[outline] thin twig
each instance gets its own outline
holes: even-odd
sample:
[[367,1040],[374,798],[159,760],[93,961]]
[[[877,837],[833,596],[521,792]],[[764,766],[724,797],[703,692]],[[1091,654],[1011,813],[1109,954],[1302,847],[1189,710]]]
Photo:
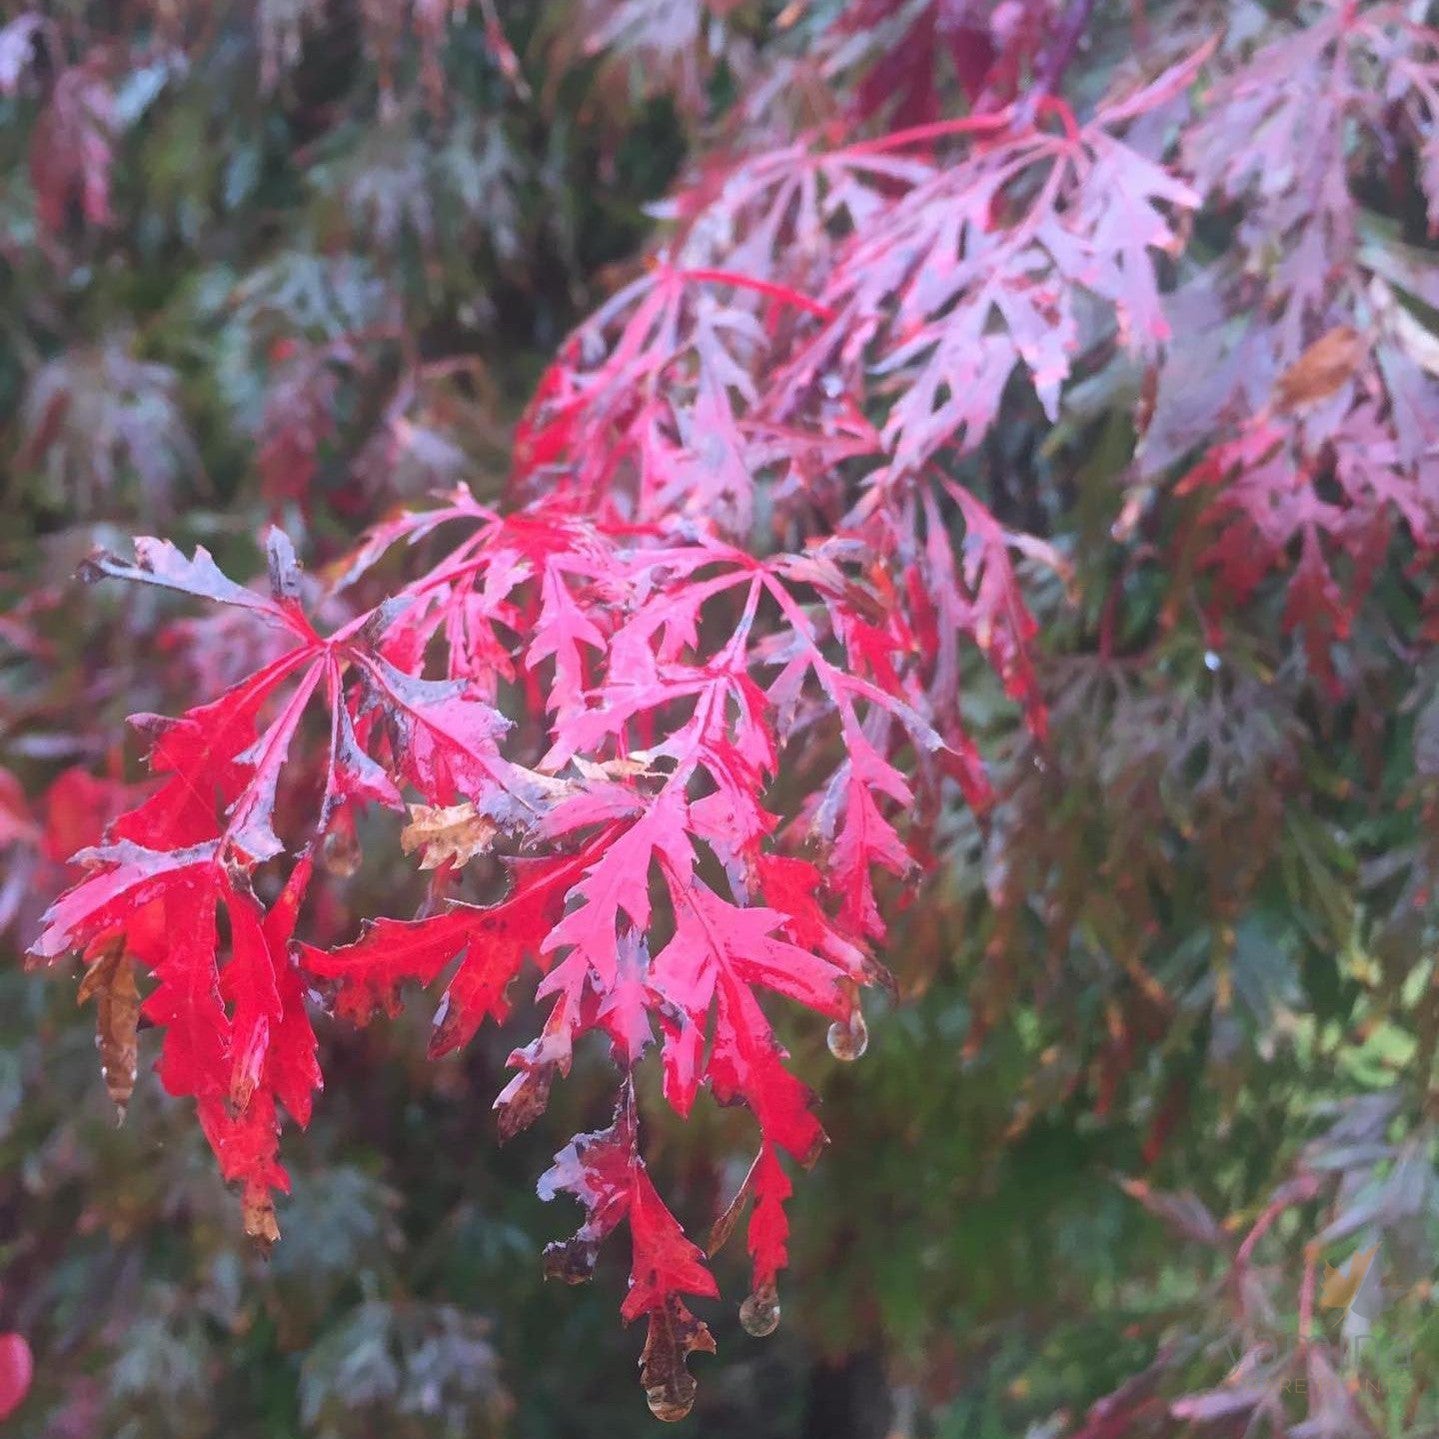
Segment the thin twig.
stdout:
[[1299,1301],[1299,1316],[1298,1339],[1301,1352],[1308,1349],[1312,1338],[1318,1252],[1314,1243],[1305,1245],[1304,1256],[1304,1268]]
[[1305,1174],[1280,1188],[1258,1218],[1236,1254],[1234,1268],[1240,1271],[1248,1265],[1254,1249],[1262,1237],[1286,1211],[1315,1197],[1320,1187],[1318,1176]]

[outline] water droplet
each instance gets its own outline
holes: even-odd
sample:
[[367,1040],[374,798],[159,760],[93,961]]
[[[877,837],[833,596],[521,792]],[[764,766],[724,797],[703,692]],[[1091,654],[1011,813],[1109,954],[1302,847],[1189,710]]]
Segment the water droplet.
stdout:
[[342,821],[326,832],[321,847],[320,860],[325,871],[335,878],[348,879],[359,870],[362,859],[362,851],[352,823]]
[[780,1321],[781,1310],[775,1285],[769,1284],[761,1286],[746,1298],[740,1306],[739,1315],[741,1325],[747,1333],[754,1337],[766,1337],[776,1331]]
[[1206,668],[1211,672],[1216,672],[1221,668],[1222,662],[1221,657],[1214,650],[1206,650],[1204,657],[1204,663]]
[[828,1048],[836,1059],[846,1062],[858,1060],[866,1051],[868,1042],[867,1026],[861,1012],[857,1008],[847,1021],[836,1021],[830,1027],[827,1038]]
[[677,1422],[687,1417],[693,1408],[693,1397],[685,1402],[676,1401],[662,1386],[647,1391],[647,1404],[653,1416],[663,1422]]

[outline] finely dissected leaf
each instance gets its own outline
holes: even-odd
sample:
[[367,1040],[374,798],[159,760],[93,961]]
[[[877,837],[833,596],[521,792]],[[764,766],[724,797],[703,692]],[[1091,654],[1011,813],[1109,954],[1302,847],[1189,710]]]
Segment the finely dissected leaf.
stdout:
[[131,579],[172,589],[188,595],[252,610],[278,626],[296,631],[301,640],[314,636],[293,603],[291,574],[294,563],[293,549],[281,534],[271,531],[272,575],[280,592],[267,597],[233,582],[218,569],[209,553],[200,546],[189,560],[170,542],[146,538],[135,541],[136,558],[132,563],[101,551],[92,555],[81,569],[82,577],[91,580],[103,577]]
[[[264,1244],[279,1234],[271,1193],[288,1185],[277,1155],[280,1106],[304,1125],[320,1078],[302,983],[287,946],[311,875],[310,841],[276,903],[266,912],[250,889],[249,872],[286,852],[274,822],[285,778],[295,768],[305,714],[318,695],[328,699],[330,742],[324,755],[325,799],[316,827],[335,824],[336,807],[359,802],[399,803],[397,785],[359,743],[359,725],[373,741],[373,717],[387,721],[399,759],[399,779],[413,778],[427,799],[449,801],[460,783],[497,780],[491,808],[507,825],[530,823],[544,792],[500,760],[492,738],[502,728],[488,706],[463,696],[456,687],[406,679],[371,652],[343,639],[321,640],[298,608],[299,575],[289,542],[273,532],[267,544],[271,600],[231,583],[202,551],[192,561],[164,544],[142,544],[135,567],[101,556],[96,568],[237,605],[288,631],[299,644],[216,701],[172,721],[151,719],[153,769],[168,777],[149,799],[114,823],[114,843],[86,853],[94,873],[52,907],[35,954],[50,959],[73,947],[100,954],[121,946],[158,980],[142,1012],[165,1033],[159,1073],[170,1093],[192,1096],[223,1173],[242,1187],[246,1229]],[[350,668],[367,679],[368,708],[357,715],[343,679]],[[221,953],[217,911],[225,910],[229,952]]]
[[714,1297],[718,1292],[700,1250],[686,1239],[680,1226],[658,1196],[638,1154],[632,1091],[622,1090],[613,1125],[605,1130],[579,1136],[557,1156],[554,1166],[540,1179],[539,1195],[548,1201],[561,1191],[572,1193],[585,1207],[586,1219],[573,1239],[546,1248],[546,1273],[573,1283],[591,1276],[600,1243],[622,1223],[628,1223],[633,1258],[629,1290],[622,1311],[627,1321],[648,1314],[660,1313],[667,1321],[677,1319],[676,1296],[681,1293]]
[[357,943],[327,953],[307,946],[300,948],[306,970],[336,983],[336,1007],[362,1024],[377,1010],[394,1010],[398,987],[406,979],[428,985],[457,954],[463,957],[441,1001],[431,1042],[431,1054],[436,1057],[464,1045],[488,1016],[501,1022],[509,1012],[508,990],[527,958],[543,964],[542,944],[561,912],[566,891],[580,873],[584,856],[552,860],[513,861],[514,891],[509,898],[487,909],[462,904],[430,919],[409,923],[384,919],[374,922]]
[[1055,135],[1036,130],[998,137],[956,165],[932,165],[841,253],[821,300],[835,317],[828,322],[833,334],[814,343],[850,371],[871,349],[876,370],[898,394],[882,436],[897,472],[915,472],[943,448],[974,449],[993,425],[1010,375],[1022,365],[1050,416],[1081,344],[1074,306],[1076,293],[1085,289],[1113,305],[1120,338],[1142,354],[1152,354],[1168,334],[1150,250],[1175,251],[1179,237],[1165,210],[1193,208],[1198,198],[1191,189],[1108,133],[1103,115],[1082,131]]

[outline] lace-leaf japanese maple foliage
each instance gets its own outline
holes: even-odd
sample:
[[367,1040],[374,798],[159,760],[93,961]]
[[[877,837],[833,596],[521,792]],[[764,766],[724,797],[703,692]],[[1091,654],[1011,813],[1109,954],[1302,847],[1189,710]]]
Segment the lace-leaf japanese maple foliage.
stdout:
[[[1215,580],[1211,618],[1287,569],[1284,625],[1302,630],[1316,674],[1337,684],[1330,657],[1394,528],[1434,543],[1434,363],[1405,322],[1405,276],[1364,248],[1351,186],[1365,146],[1399,106],[1435,178],[1436,39],[1401,6],[1337,6],[1274,54],[1208,38],[1140,64],[1080,121],[1057,92],[1090,6],[923,7],[862,0],[801,60],[730,57],[748,85],[724,141],[674,197],[650,261],[562,344],[516,434],[510,499],[492,510],[461,489],[383,521],[328,579],[327,615],[414,554],[430,562],[381,603],[324,627],[288,539],[268,534],[268,588],[246,586],[160,539],[93,558],[87,570],[233,608],[274,640],[260,669],[174,719],[140,714],[154,786],[82,859],[90,873],[55,903],[33,954],[145,975],[142,1015],[163,1032],[161,1083],[189,1099],[257,1239],[276,1240],[282,1118],[305,1124],[322,1083],[310,1013],[316,1002],[357,1023],[397,1008],[405,984],[440,987],[430,1052],[443,1056],[510,1015],[515,982],[533,982],[544,1022],[514,1050],[495,1108],[501,1139],[535,1122],[586,1035],[605,1045],[618,1074],[612,1118],[562,1147],[539,1189],[580,1203],[579,1231],[545,1251],[546,1272],[572,1283],[591,1277],[601,1245],[624,1229],[633,1261],[621,1315],[648,1323],[641,1376],[656,1416],[682,1418],[695,1396],[686,1357],[715,1343],[691,1304],[718,1294],[704,1246],[679,1223],[646,1164],[642,1066],[659,1067],[663,1102],[683,1117],[704,1097],[751,1114],[754,1160],[710,1238],[711,1253],[744,1222],[752,1278],[740,1314],[751,1334],[775,1328],[791,1186],[825,1144],[811,1092],[790,1066],[772,1020],[783,1006],[820,1016],[839,1059],[864,1052],[863,989],[884,982],[885,917],[909,876],[932,860],[935,820],[956,801],[983,813],[991,793],[963,682],[986,664],[1037,741],[1047,728],[1027,574],[1068,581],[1068,557],[1000,515],[965,469],[1018,393],[1053,422],[1070,387],[1109,374],[1138,375],[1142,442],[1126,524],[1154,503],[1199,504],[1188,565]],[[345,946],[306,942],[306,898],[354,863],[355,815],[372,807],[404,812],[403,849],[435,882],[422,918],[376,918]],[[723,7],[628,2],[597,30],[602,45],[670,56],[694,98]],[[1212,196],[1245,216],[1222,265],[1180,268],[1195,212]],[[812,126],[792,122],[778,96],[806,78],[839,87],[848,108]],[[446,899],[458,868],[483,859],[504,879],[491,904]],[[932,66],[953,64],[965,110],[945,118]],[[1176,329],[1196,312],[1215,321],[1210,361]],[[1163,486],[1202,434],[1210,439],[1180,486]],[[1380,314],[1379,341],[1359,341],[1353,308]],[[1307,157],[1305,171],[1269,162],[1273,148]]]

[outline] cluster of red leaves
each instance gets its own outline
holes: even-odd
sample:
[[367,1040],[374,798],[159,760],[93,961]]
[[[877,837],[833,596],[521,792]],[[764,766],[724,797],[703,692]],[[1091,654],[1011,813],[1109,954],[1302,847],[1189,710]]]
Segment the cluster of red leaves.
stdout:
[[1404,249],[1365,237],[1360,190],[1380,177],[1402,206],[1416,176],[1431,233],[1439,223],[1439,36],[1400,5],[1335,3],[1308,25],[1259,48],[1206,93],[1200,117],[1184,131],[1182,159],[1199,193],[1240,216],[1231,242],[1213,263],[1191,276],[1171,306],[1198,330],[1160,381],[1160,401],[1142,469],[1152,476],[1195,436],[1211,444],[1178,489],[1201,496],[1203,509],[1192,563],[1215,576],[1213,609],[1245,605],[1269,575],[1288,576],[1283,625],[1302,634],[1311,670],[1336,694],[1343,688],[1333,664],[1334,643],[1347,637],[1380,566],[1399,535],[1407,536],[1416,575],[1428,571],[1439,540],[1439,354],[1408,306],[1439,304],[1433,270],[1406,262]]
[[[891,761],[900,750],[933,757],[944,745],[908,701],[901,675],[914,642],[842,553],[755,558],[712,534],[668,537],[659,526],[599,525],[554,500],[495,516],[459,493],[443,509],[399,517],[375,536],[341,580],[349,584],[388,543],[461,521],[470,533],[440,564],[393,599],[321,638],[302,613],[293,554],[279,534],[270,537],[270,597],[233,585],[201,550],[190,560],[162,541],[140,541],[134,564],[99,555],[92,571],[166,586],[240,608],[286,637],[285,652],[216,700],[172,721],[140,716],[161,785],[81,858],[92,874],[55,903],[34,953],[50,959],[79,947],[92,965],[122,952],[156,978],[143,1013],[166,1033],[160,1075],[169,1092],[192,1097],[225,1175],[243,1186],[247,1228],[273,1240],[280,1107],[303,1125],[320,1080],[305,999],[307,978],[329,985],[336,1010],[359,1020],[394,1004],[402,980],[434,981],[458,954],[435,1025],[434,1053],[462,1045],[486,1018],[505,1018],[510,984],[528,960],[543,975],[537,996],[552,1003],[541,1035],[511,1057],[517,1075],[497,1101],[502,1135],[534,1120],[582,1034],[599,1031],[627,1077],[658,1035],[667,1100],[686,1114],[703,1087],[722,1103],[746,1103],[761,1128],[750,1236],[757,1292],[770,1293],[784,1260],[786,1176],[779,1154],[810,1164],[823,1141],[807,1089],[789,1073],[756,991],[768,988],[828,1016],[850,1050],[863,1043],[855,992],[880,974],[866,947],[883,934],[873,872],[904,872],[911,858],[886,812],[909,808],[913,790]],[[504,850],[510,891],[488,908],[457,904],[426,920],[378,922],[353,945],[329,952],[290,944],[318,851],[347,834],[359,805],[401,806],[403,791],[416,797],[405,841],[437,867]],[[647,1315],[660,1335],[691,1325],[678,1296],[714,1293],[712,1278],[643,1174],[631,1098],[625,1123],[562,1158],[553,1183],[588,1194],[622,1147],[631,1187],[587,1223],[594,1238],[628,1217],[637,1268],[625,1316]],[[832,747],[809,801],[785,824],[762,803],[785,747]],[[494,703],[515,686],[550,717],[548,748],[525,766],[502,753],[507,726]],[[689,1379],[657,1345],[647,1363],[660,1404],[681,1405]],[[295,792],[311,794],[313,810],[284,840],[279,835]],[[447,656],[443,679],[421,674],[437,643]],[[810,841],[828,854],[825,869],[791,851]],[[580,1273],[586,1245],[566,1251],[566,1276]]]
[[[975,111],[940,121],[911,57],[900,107],[920,124],[842,145],[825,129],[708,169],[673,203],[674,232],[649,265],[565,342],[518,431],[510,503],[492,512],[461,491],[380,524],[332,580],[330,605],[344,602],[388,551],[460,529],[459,541],[399,593],[321,633],[301,606],[302,580],[288,541],[269,535],[269,595],[233,583],[206,556],[145,539],[131,562],[100,554],[89,569],[225,604],[279,641],[256,671],[175,720],[141,715],[159,785],[81,857],[91,873],[53,906],[35,954],[133,962],[154,979],[143,1011],[164,1033],[161,1081],[194,1102],[224,1174],[242,1187],[250,1232],[273,1240],[281,1112],[304,1124],[321,1079],[306,1001],[311,985],[356,1022],[395,1007],[404,983],[444,984],[431,1049],[440,1056],[510,1013],[512,981],[531,968],[548,1012],[495,1104],[502,1137],[533,1123],[587,1033],[606,1045],[621,1075],[613,1123],[566,1146],[541,1184],[585,1206],[581,1230],[546,1256],[555,1275],[587,1278],[602,1240],[625,1224],[633,1258],[624,1318],[648,1320],[643,1378],[656,1414],[679,1418],[694,1396],[684,1357],[713,1343],[685,1301],[717,1293],[704,1256],[660,1197],[643,1162],[634,1069],[656,1049],[668,1105],[686,1116],[701,1094],[749,1109],[758,1128],[756,1160],[713,1233],[712,1252],[750,1207],[748,1328],[769,1332],[786,1255],[790,1166],[812,1164],[824,1136],[760,1000],[766,990],[827,1018],[837,1056],[863,1051],[858,991],[882,978],[883,881],[915,866],[947,782],[983,808],[989,788],[959,693],[966,648],[985,657],[1035,733],[1045,728],[1020,562],[1065,567],[1049,546],[1010,531],[956,475],[1018,385],[1053,419],[1062,388],[1081,364],[1118,354],[1152,371],[1177,308],[1159,281],[1205,193],[1250,197],[1238,255],[1305,243],[1310,223],[1341,224],[1298,217],[1291,187],[1331,186],[1321,145],[1315,175],[1222,160],[1232,128],[1298,123],[1269,83],[1260,116],[1242,70],[1214,93],[1183,172],[1158,162],[1129,133],[1182,101],[1212,45],[1079,122],[1043,89],[1017,99],[1018,76],[1045,61],[1033,6],[1005,6],[1015,30],[1007,56],[965,6],[940,5],[914,19],[922,43],[940,26]],[[1297,543],[1293,622],[1335,636],[1345,613],[1327,570],[1335,544],[1357,562],[1373,543],[1365,517],[1394,508],[1418,537],[1431,527],[1432,442],[1398,397],[1418,381],[1399,359],[1349,360],[1307,349],[1336,289],[1304,290],[1300,264],[1272,300],[1294,322],[1262,327],[1280,393],[1196,471],[1189,488],[1213,491],[1211,565],[1242,595]],[[403,842],[444,889],[457,867],[484,855],[506,882],[493,904],[450,903],[417,920],[380,919],[339,949],[295,940],[318,862],[344,870],[358,810],[410,806]],[[1384,59],[1432,147],[1432,34],[1373,9],[1361,24],[1346,6],[1311,45],[1324,65],[1356,44],[1412,47]],[[1322,450],[1343,499],[1319,499],[1310,434],[1316,406],[1359,419]],[[1244,363],[1213,367],[1214,405],[1230,406]],[[656,18],[656,7],[633,0],[615,12],[620,29]],[[308,464],[304,454],[276,457],[276,474]]]

